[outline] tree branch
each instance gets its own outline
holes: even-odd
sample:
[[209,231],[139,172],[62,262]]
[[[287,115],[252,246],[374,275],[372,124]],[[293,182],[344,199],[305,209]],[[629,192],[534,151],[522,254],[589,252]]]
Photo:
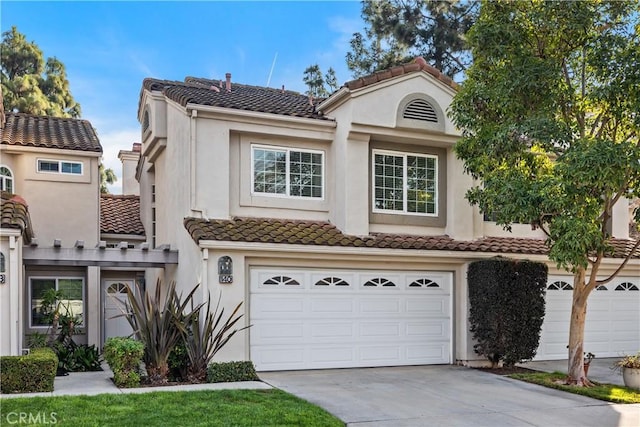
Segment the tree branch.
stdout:
[[599,286],[610,282],[614,278],[622,271],[633,255],[640,247],[640,239],[636,239],[636,241],[618,268],[609,276],[605,279],[596,282]]

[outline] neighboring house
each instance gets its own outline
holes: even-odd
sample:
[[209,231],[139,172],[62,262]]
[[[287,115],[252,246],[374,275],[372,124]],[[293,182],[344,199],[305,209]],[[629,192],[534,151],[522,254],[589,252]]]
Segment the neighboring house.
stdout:
[[47,332],[49,326],[41,314],[41,297],[47,289],[63,290],[67,297],[64,302],[73,313],[82,316],[82,324],[75,339],[79,343],[95,344],[100,348],[107,336],[120,335],[128,329],[123,319],[110,319],[116,312],[113,298],[121,298],[126,286],[132,286],[137,279],[142,283],[147,268],[161,268],[178,260],[175,252],[149,249],[145,241],[144,230],[139,219],[139,206],[137,196],[100,196],[99,164],[102,148],[91,124],[84,120],[35,116],[26,114],[7,113],[4,122],[0,123],[2,134],[0,146],[0,172],[2,188],[2,209],[0,269],[4,283],[0,284],[0,354],[19,354],[28,347],[29,335]]
[[[253,360],[258,370],[271,370],[477,362],[469,329],[466,273],[469,262],[498,255],[546,262],[550,269],[546,313],[538,359],[566,358],[572,277],[549,262],[543,234],[527,225],[514,224],[512,234],[504,231],[464,200],[465,192],[473,183],[452,150],[460,135],[446,114],[456,90],[455,82],[420,60],[349,82],[325,100],[315,100],[290,91],[231,83],[231,74],[223,81],[187,77],[184,82],[144,79],[137,113],[142,127],[142,146],[136,176],[140,184],[141,219],[152,248],[169,246],[179,252],[179,264],[147,273],[147,285],[175,281],[183,291],[200,283],[199,299],[220,297],[226,309],[244,301],[244,324],[253,326],[229,342],[220,354],[222,360]],[[637,253],[617,278],[590,297],[585,348],[602,358],[640,349],[640,257]],[[627,200],[615,205],[611,230],[617,252],[602,264],[602,274],[613,273],[630,244]]]

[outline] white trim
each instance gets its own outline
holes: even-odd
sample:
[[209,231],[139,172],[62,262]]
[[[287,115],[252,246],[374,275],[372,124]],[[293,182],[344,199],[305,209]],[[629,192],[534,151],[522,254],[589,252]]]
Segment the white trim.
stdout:
[[[84,163],[82,162],[66,160],[57,160],[45,158],[36,158],[36,169],[37,173],[63,175],[80,176],[84,176]],[[80,173],[68,172],[63,172],[62,167],[64,163],[75,165],[80,165]],[[56,163],[58,164],[58,171],[53,171],[41,170],[41,162]]]
[[[318,150],[294,147],[268,145],[262,144],[256,144],[252,143],[250,146],[251,160],[251,178],[250,182],[251,188],[251,196],[270,197],[303,200],[324,201],[326,192],[325,165],[326,152],[323,150]],[[304,196],[294,196],[290,195],[291,190],[290,175],[291,152],[295,152],[317,154],[321,155],[321,187],[322,197]],[[254,153],[255,149],[258,149],[284,152],[286,157],[285,184],[285,194],[277,193],[255,192],[255,160]]]
[[8,171],[10,176],[0,175],[0,190],[5,191],[10,191],[6,189],[5,183],[7,180],[11,181],[11,188],[12,186],[10,193],[15,194],[17,193],[15,185],[16,179],[15,181],[15,176],[12,170],[8,165],[4,164],[0,164],[0,168],[6,168]]
[[[371,159],[371,188],[372,200],[371,205],[373,213],[399,215],[404,215],[430,217],[438,217],[439,205],[438,156],[432,154],[404,152],[378,149],[373,149]],[[408,202],[407,197],[408,193],[407,184],[407,157],[410,156],[427,158],[431,158],[435,160],[434,180],[434,213],[408,212],[407,210]],[[403,158],[403,184],[402,188],[403,194],[403,211],[376,208],[376,195],[375,168],[376,164],[375,159],[376,154],[385,155],[389,155]]]
[[46,329],[50,327],[50,325],[32,325],[32,314],[33,310],[32,303],[32,279],[55,280],[55,289],[58,290],[58,282],[60,279],[71,280],[81,280],[82,284],[82,321],[81,328],[86,328],[86,307],[85,278],[81,276],[58,276],[54,275],[50,276],[28,276],[28,299],[27,301],[28,307],[29,329]]

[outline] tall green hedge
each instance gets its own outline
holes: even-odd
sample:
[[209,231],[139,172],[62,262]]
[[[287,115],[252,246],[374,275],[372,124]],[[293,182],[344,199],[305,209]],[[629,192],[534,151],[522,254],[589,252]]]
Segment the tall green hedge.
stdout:
[[58,364],[58,359],[55,353],[49,348],[41,348],[32,350],[30,354],[22,356],[4,356],[0,357],[0,393],[6,393],[52,392],[54,388],[54,381]]
[[504,258],[495,258],[471,263],[468,270],[468,283],[470,306],[470,317],[471,331],[476,342],[474,349],[477,354],[485,356],[496,366],[501,360],[506,367],[522,361],[531,359],[535,356],[539,343],[540,334],[545,312],[545,297],[548,269],[544,263],[512,260]]

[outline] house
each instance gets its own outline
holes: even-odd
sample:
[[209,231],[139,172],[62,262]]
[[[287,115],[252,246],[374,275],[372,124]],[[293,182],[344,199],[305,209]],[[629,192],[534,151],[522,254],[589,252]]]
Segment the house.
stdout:
[[[83,318],[75,342],[93,344],[101,348],[106,338],[131,332],[123,319],[111,319],[118,311],[116,298],[122,298],[126,289],[137,281],[143,283],[146,270],[177,263],[177,252],[149,249],[140,219],[138,195],[100,196],[99,164],[103,149],[89,121],[66,118],[44,117],[18,113],[7,113],[1,123],[2,135],[0,146],[0,179],[2,194],[0,248],[0,355],[17,355],[29,348],[30,335],[47,332],[50,323],[42,316],[42,294],[49,289],[63,290],[68,298],[63,302],[73,314]],[[124,162],[133,163],[134,170],[140,153],[121,153]]]
[[[291,91],[234,83],[228,73],[224,81],[188,77],[183,81],[144,79],[137,112],[142,130],[142,144],[136,174],[140,187],[140,209],[146,237],[152,248],[168,247],[178,252],[178,263],[147,272],[146,285],[175,281],[183,291],[200,283],[199,301],[210,295],[229,309],[243,301],[246,329],[219,353],[221,360],[253,360],[258,370],[308,369],[425,364],[477,363],[469,330],[466,273],[469,262],[498,255],[546,262],[550,269],[545,320],[537,359],[566,359],[572,277],[548,262],[542,232],[518,223],[509,234],[468,204],[463,195],[473,182],[451,149],[461,135],[446,115],[457,85],[418,57],[416,61],[349,82],[326,99],[317,100]],[[589,302],[585,349],[604,357],[640,349],[640,254],[636,254],[614,281],[594,293]],[[611,230],[616,251],[602,265],[602,274],[612,273],[630,247],[628,202],[624,200],[615,205]]]

